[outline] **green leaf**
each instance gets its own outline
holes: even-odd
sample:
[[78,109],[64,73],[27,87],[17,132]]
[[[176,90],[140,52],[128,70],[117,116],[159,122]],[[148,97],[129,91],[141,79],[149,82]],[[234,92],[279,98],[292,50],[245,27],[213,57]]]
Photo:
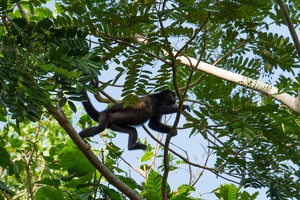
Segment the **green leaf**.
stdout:
[[117,200],[124,200],[123,196],[115,190],[107,187],[105,186],[102,187],[102,188],[106,194],[107,195],[112,199]]
[[77,112],[77,109],[75,105],[72,101],[68,101],[68,104],[72,111],[75,113]]
[[[162,176],[157,172],[151,169],[147,179],[145,186],[145,190],[143,192],[143,196],[149,199],[161,199],[162,197],[161,189],[162,187]],[[168,187],[167,192],[169,196],[170,194],[169,195],[170,190],[169,185],[166,187]]]
[[146,182],[145,187],[147,191],[152,193],[158,195],[157,198],[160,199],[161,197],[162,178],[162,176],[157,172],[153,170],[151,170],[149,174]]
[[35,194],[35,199],[63,199],[65,198],[64,195],[63,191],[60,190],[56,188],[48,186],[43,187],[39,188]]
[[68,98],[65,97],[61,98],[59,102],[59,106],[62,107],[67,103],[67,99]]
[[227,200],[235,200],[237,199],[237,195],[238,189],[232,184],[222,184],[218,189],[214,190],[215,195],[220,199]]
[[37,181],[37,183],[43,184],[51,186],[58,188],[60,185],[60,181],[58,179],[54,179],[46,178],[40,181]]
[[128,186],[132,189],[135,189],[133,190],[137,189],[142,190],[143,188],[141,185],[137,184],[135,180],[133,178],[121,176],[118,176],[119,179]]
[[53,22],[48,18],[44,18],[44,19],[38,22],[37,25],[39,27],[43,29],[47,29],[46,30],[50,28],[53,24]]
[[177,193],[187,196],[192,192],[195,191],[195,188],[189,185],[185,184],[183,185],[181,185],[179,186],[177,191],[179,192]]
[[153,153],[152,152],[148,152],[148,151],[142,156],[141,161],[141,162],[145,162],[151,159],[152,157],[153,159]]

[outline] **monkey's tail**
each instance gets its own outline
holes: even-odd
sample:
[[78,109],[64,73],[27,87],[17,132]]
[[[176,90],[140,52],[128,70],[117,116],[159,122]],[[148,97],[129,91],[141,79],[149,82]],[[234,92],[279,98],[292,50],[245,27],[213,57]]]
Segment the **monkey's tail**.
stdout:
[[88,96],[86,89],[83,88],[82,91],[83,96],[85,97],[87,101],[82,102],[83,106],[87,113],[91,118],[97,122],[98,122],[99,113],[92,104]]

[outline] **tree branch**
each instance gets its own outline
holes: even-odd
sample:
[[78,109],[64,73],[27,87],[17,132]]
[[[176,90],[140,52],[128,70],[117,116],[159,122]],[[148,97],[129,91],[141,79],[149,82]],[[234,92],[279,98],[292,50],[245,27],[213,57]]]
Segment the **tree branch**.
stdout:
[[[183,64],[197,69],[206,73],[237,84],[257,91],[265,94],[276,100],[277,100],[285,105],[295,112],[300,114],[300,91],[298,94],[297,99],[286,93],[279,93],[278,88],[272,86],[254,79],[225,70],[214,66],[209,64],[190,57],[184,56],[179,56],[175,58]],[[300,47],[298,37],[295,44],[296,48]],[[171,58],[175,55],[177,56],[177,52],[173,50]],[[166,56],[171,52],[163,50]],[[141,42],[146,43],[146,40],[138,41],[136,42]],[[236,48],[240,48],[244,45],[243,43]],[[294,29],[293,27],[292,25],[292,29]]]
[[[190,57],[182,56],[178,56],[177,59],[178,60],[183,64],[187,66],[194,67],[196,67],[196,69],[220,78],[237,84],[257,91],[265,94],[277,100],[285,105],[295,112],[299,114],[300,114],[300,95],[296,98],[286,93],[279,93],[279,92],[278,88],[272,86],[254,79],[228,71],[222,69],[201,61],[198,64],[198,60]],[[176,52],[173,52],[174,55],[176,55]]]
[[299,39],[296,32],[291,19],[289,15],[289,13],[283,1],[281,0],[277,0],[278,3],[283,14],[285,20],[289,29],[290,33],[295,45],[298,55],[299,59],[300,57],[300,44]]
[[119,190],[130,199],[137,200],[142,200],[142,199],[135,191],[130,188],[114,175],[98,158],[91,150],[86,150],[85,148],[86,144],[77,133],[73,127],[68,120],[64,113],[60,108],[52,107],[49,106],[45,108],[49,111],[49,112],[52,116],[53,115],[60,125],[67,133],[74,142],[88,159],[93,165],[107,180],[110,183]]

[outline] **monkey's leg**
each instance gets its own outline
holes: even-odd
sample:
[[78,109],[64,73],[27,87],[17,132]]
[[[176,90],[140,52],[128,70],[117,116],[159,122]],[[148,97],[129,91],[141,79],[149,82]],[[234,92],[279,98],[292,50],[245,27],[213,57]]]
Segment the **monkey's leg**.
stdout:
[[108,117],[106,113],[101,113],[98,119],[99,119],[99,125],[94,127],[92,127],[82,130],[79,134],[82,139],[87,143],[86,147],[85,147],[87,150],[90,149],[90,145],[83,139],[87,137],[91,137],[93,136],[104,131],[107,125],[108,121]]
[[87,137],[91,137],[97,134],[102,132],[103,130],[104,132],[105,127],[103,127],[99,125],[98,126],[87,128],[81,131],[79,134],[81,137],[83,139]]
[[[160,120],[161,116],[159,115],[157,115],[153,117],[149,120],[148,126],[153,130],[157,131],[161,133],[167,133],[167,134],[171,132],[172,127],[168,125],[161,123]],[[172,136],[176,136],[177,134],[177,130],[175,130],[173,134],[172,135]]]
[[138,135],[136,129],[130,126],[119,124],[118,124],[111,123],[106,126],[112,130],[120,132],[127,133],[129,134],[128,145],[128,150],[135,150],[139,149],[146,150],[147,148],[147,146],[141,143],[137,142]]

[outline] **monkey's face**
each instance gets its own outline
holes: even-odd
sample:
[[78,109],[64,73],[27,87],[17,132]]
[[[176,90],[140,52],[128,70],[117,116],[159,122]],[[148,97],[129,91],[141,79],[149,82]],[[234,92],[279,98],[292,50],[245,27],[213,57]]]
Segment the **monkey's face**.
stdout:
[[161,102],[165,105],[174,105],[176,102],[176,97],[175,93],[169,90],[163,90],[161,93],[162,101],[164,102]]

